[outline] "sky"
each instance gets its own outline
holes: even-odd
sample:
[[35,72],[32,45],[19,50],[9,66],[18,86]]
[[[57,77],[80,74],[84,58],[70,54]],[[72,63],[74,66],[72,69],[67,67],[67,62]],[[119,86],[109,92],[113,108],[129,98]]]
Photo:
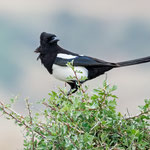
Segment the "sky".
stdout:
[[[25,111],[24,99],[28,97],[31,102],[35,103],[39,100],[49,96],[47,95],[52,89],[57,91],[58,87],[65,87],[64,83],[60,82],[53,78],[41,64],[40,61],[36,61],[37,55],[33,52],[39,45],[39,35],[44,31],[56,34],[60,40],[60,46],[77,53],[84,54],[104,60],[113,62],[117,62],[127,60],[148,56],[150,51],[150,8],[149,10],[150,1],[146,0],[114,0],[110,1],[106,0],[75,0],[77,1],[69,0],[37,0],[15,0],[11,1],[5,0],[0,0],[0,68],[1,72],[0,77],[0,97],[3,102],[8,102],[10,98],[18,95],[18,103],[15,109],[20,113]],[[144,104],[144,99],[149,98],[150,72],[150,64],[146,64],[118,69],[115,69],[107,73],[108,81],[111,85],[115,84],[118,88],[115,94],[119,97],[118,102],[117,110],[126,113],[128,107],[130,113],[134,114],[138,113],[137,106]],[[21,129],[16,127],[12,121],[6,121],[3,116],[0,119],[1,126],[0,131],[0,144],[0,149],[10,150],[22,149],[23,138]],[[92,89],[102,85],[105,75],[104,75],[86,83],[89,87],[89,91],[92,92]],[[8,140],[12,141],[8,146]],[[37,107],[34,111],[38,111]]]

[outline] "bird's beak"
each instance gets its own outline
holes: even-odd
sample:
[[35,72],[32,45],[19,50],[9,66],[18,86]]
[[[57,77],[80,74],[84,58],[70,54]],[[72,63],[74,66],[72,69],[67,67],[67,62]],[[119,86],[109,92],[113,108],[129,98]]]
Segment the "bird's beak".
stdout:
[[52,39],[49,43],[59,42],[58,41],[60,40],[55,36],[54,35]]
[[42,52],[40,51],[40,47],[39,47],[33,52],[38,53]]

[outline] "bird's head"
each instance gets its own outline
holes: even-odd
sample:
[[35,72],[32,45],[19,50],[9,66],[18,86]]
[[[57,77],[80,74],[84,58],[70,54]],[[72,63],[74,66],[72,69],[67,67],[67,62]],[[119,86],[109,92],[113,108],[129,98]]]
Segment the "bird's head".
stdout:
[[34,51],[37,53],[44,53],[45,51],[49,51],[51,47],[55,46],[56,44],[57,46],[57,43],[59,40],[55,34],[52,34],[44,32],[42,34],[41,32],[40,39],[40,46]]

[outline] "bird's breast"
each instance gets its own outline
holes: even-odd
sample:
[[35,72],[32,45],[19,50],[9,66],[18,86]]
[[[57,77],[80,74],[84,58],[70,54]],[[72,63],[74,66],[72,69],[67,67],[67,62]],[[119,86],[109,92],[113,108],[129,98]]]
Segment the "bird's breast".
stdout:
[[[76,80],[75,77],[75,73],[74,72],[70,67],[66,66],[61,66],[54,64],[53,63],[52,70],[52,74],[55,78],[60,80],[63,81],[67,82],[71,82],[71,80],[67,78],[71,76],[72,77],[74,77],[73,81],[74,80]],[[74,67],[74,69],[76,73],[77,78],[78,78],[80,81],[82,77],[84,77],[88,78],[88,71],[85,67],[77,66],[79,67]]]

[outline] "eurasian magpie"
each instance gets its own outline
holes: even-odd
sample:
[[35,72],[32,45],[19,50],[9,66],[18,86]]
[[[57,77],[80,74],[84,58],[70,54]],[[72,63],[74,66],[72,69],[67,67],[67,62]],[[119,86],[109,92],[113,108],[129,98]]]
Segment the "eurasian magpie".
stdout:
[[36,53],[40,53],[37,59],[41,59],[41,63],[45,66],[49,73],[53,75],[56,78],[69,84],[71,88],[68,94],[72,92],[73,94],[77,91],[79,87],[76,79],[69,79],[66,77],[73,76],[74,76],[74,73],[72,69],[66,65],[69,62],[73,61],[73,65],[75,70],[77,71],[76,74],[77,78],[80,80],[82,76],[86,77],[86,79],[81,81],[81,84],[88,80],[94,79],[95,78],[114,68],[122,67],[127,66],[150,62],[150,56],[142,58],[126,61],[115,63],[105,61],[95,58],[84,55],[80,55],[76,53],[71,52],[62,48],[57,44],[59,40],[56,35],[44,32],[40,34],[40,45],[35,51]]

